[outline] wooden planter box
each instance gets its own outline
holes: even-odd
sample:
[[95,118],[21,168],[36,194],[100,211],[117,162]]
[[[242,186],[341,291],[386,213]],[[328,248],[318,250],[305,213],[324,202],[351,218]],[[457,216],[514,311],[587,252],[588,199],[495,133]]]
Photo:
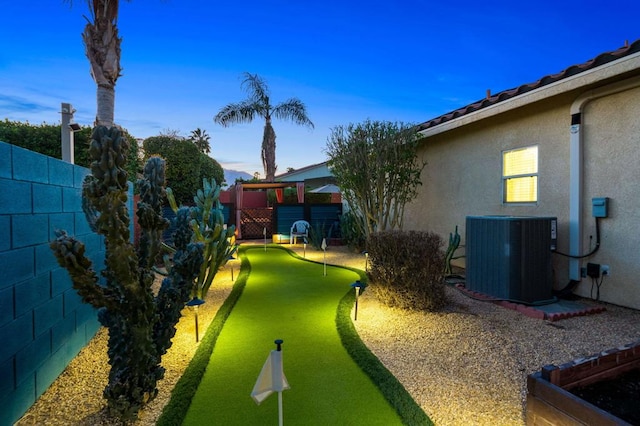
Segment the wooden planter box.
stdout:
[[627,422],[608,412],[603,410],[571,393],[571,389],[596,383],[602,380],[615,378],[622,374],[633,370],[640,369],[640,341],[623,347],[606,351],[588,358],[575,360],[559,366],[551,365],[543,367],[541,371],[528,376],[527,381],[528,392],[526,406],[526,425],[630,425]]

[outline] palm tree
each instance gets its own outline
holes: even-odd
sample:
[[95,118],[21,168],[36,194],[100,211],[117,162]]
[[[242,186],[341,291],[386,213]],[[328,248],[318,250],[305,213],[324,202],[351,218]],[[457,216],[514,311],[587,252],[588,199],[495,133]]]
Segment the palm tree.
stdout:
[[205,130],[198,128],[192,131],[189,140],[196,145],[201,152],[208,155],[211,151],[210,144],[210,137]]
[[[117,23],[119,4],[119,0],[85,0],[91,13],[91,19],[87,18],[87,23],[82,34],[83,41],[85,45],[85,52],[90,64],[90,73],[97,86],[97,110],[95,126],[103,125],[110,129],[114,124],[115,94],[115,85],[121,71],[120,63],[121,51],[120,45],[122,40],[118,35]],[[73,0],[66,0],[71,4]]]
[[261,156],[267,182],[273,182],[277,167],[275,161],[276,135],[271,123],[272,117],[280,119],[288,119],[297,124],[315,127],[307,115],[305,106],[298,98],[292,98],[274,106],[270,103],[269,92],[265,81],[256,74],[245,72],[243,81],[241,85],[248,93],[249,97],[243,101],[229,104],[222,108],[214,118],[214,122],[226,127],[231,124],[238,123],[251,123],[256,116],[264,118],[265,122],[261,152]]

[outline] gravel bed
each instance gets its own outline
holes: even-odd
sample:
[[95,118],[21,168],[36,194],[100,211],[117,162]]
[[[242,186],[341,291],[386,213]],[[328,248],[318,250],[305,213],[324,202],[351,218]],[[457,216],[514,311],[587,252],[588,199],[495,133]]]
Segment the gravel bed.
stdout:
[[[640,340],[640,312],[607,304],[603,313],[551,322],[530,318],[516,312],[485,302],[470,299],[449,286],[447,292],[451,302],[445,311],[437,313],[409,312],[383,306],[366,290],[360,298],[356,328],[364,342],[405,387],[417,402],[438,426],[469,424],[482,425],[523,425],[527,375],[548,364],[560,364],[622,345]],[[16,425],[111,425],[105,414],[102,390],[106,384],[109,366],[107,362],[107,332],[103,328]],[[167,376],[158,384],[159,394],[141,413],[136,425],[153,425],[168,401],[171,391],[191,359],[196,348],[193,314],[186,311],[178,326],[174,344],[163,358]],[[199,314],[200,334],[204,332],[233,285],[228,265],[217,277]],[[365,256],[349,252],[346,247],[331,247],[326,250],[326,262],[365,269]],[[323,252],[297,245],[293,250],[309,259],[322,262],[325,257]],[[232,261],[236,277],[239,262]]]

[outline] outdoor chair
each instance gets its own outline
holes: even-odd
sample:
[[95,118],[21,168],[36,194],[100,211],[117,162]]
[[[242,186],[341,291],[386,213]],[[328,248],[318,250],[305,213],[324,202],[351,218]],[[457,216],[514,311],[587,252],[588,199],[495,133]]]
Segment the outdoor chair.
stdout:
[[290,244],[294,244],[294,241],[297,245],[297,238],[299,237],[308,238],[309,231],[310,225],[307,221],[303,220],[299,220],[294,222],[291,228],[290,233]]

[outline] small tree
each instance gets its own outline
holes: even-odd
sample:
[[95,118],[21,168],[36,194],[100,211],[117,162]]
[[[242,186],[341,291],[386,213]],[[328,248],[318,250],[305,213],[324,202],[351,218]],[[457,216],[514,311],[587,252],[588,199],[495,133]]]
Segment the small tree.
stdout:
[[416,187],[421,184],[420,174],[426,164],[417,160],[417,150],[419,139],[414,127],[407,124],[366,120],[364,123],[333,127],[327,143],[326,152],[329,158],[329,166],[342,190],[342,194],[352,210],[363,216],[363,220],[353,222],[362,227],[365,237],[377,231],[392,229],[402,229],[404,209],[405,204],[417,195]]

